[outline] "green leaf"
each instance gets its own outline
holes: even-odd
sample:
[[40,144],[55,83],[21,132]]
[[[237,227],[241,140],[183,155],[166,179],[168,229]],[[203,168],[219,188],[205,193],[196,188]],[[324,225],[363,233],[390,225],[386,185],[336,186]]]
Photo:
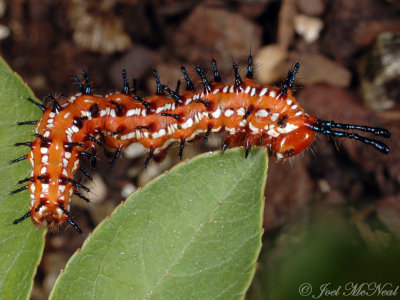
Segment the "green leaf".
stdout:
[[12,224],[13,220],[23,216],[29,209],[29,191],[24,191],[9,197],[10,192],[20,187],[17,181],[30,176],[30,166],[27,160],[10,165],[9,161],[29,153],[29,147],[12,147],[17,142],[24,142],[33,140],[34,125],[16,126],[16,121],[38,120],[41,116],[41,111],[33,105],[26,104],[26,100],[20,97],[33,97],[33,93],[0,57],[0,101],[1,105],[0,116],[0,236],[0,294],[2,299],[14,299],[29,298],[34,276],[43,251],[45,230],[37,230],[29,219],[17,225]]
[[66,271],[60,275],[52,292],[51,299],[239,299],[243,298],[253,276],[256,259],[261,248],[263,197],[267,163],[265,149],[253,149],[248,159],[243,158],[243,150],[237,148],[227,152],[223,157],[220,152],[203,155],[176,167],[131,196],[126,202],[118,207],[111,217],[100,224],[86,241],[81,251],[75,254],[67,265]]

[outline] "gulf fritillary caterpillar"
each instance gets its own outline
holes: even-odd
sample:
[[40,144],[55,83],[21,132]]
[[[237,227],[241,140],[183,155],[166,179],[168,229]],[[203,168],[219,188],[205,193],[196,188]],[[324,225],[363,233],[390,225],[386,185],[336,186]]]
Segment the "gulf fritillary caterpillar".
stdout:
[[204,140],[213,132],[227,131],[222,148],[222,154],[230,146],[245,146],[245,158],[253,145],[264,145],[279,159],[291,157],[306,149],[312,142],[316,133],[353,139],[372,146],[382,153],[389,153],[389,147],[380,141],[362,136],[348,130],[367,132],[386,138],[390,137],[390,132],[382,128],[340,123],[318,119],[305,113],[291,93],[300,64],[295,64],[280,87],[274,87],[255,83],[253,79],[252,56],[248,57],[247,76],[243,80],[239,74],[237,65],[233,64],[235,79],[233,84],[223,84],[215,60],[212,60],[214,80],[210,83],[201,69],[197,67],[196,71],[200,76],[204,89],[197,91],[185,68],[181,67],[186,84],[186,90],[179,95],[179,83],[176,92],[161,83],[156,70],[153,70],[157,87],[156,95],[142,99],[130,90],[124,69],[122,73],[124,85],[122,92],[105,95],[93,95],[87,72],[83,71],[84,84],[74,75],[74,79],[82,92],[64,99],[60,102],[49,94],[53,104],[52,108],[47,108],[30,98],[26,99],[38,106],[43,112],[43,117],[37,121],[18,122],[19,125],[36,125],[35,138],[32,142],[18,143],[14,146],[27,146],[31,148],[31,153],[9,162],[14,163],[25,159],[29,160],[32,167],[31,177],[19,181],[18,184],[29,183],[10,193],[11,194],[30,189],[31,207],[26,214],[12,223],[17,224],[30,217],[35,225],[54,228],[66,220],[81,234],[82,231],[70,216],[70,200],[72,193],[87,201],[89,200],[76,189],[90,190],[73,179],[74,174],[78,169],[91,179],[89,173],[79,165],[80,156],[88,156],[94,164],[96,157],[96,144],[103,144],[109,148],[115,149],[115,155],[111,163],[113,165],[124,147],[137,141],[150,150],[143,167],[153,158],[157,160],[164,158],[168,146],[175,141],[180,143],[178,158],[182,158],[185,142],[202,135]]

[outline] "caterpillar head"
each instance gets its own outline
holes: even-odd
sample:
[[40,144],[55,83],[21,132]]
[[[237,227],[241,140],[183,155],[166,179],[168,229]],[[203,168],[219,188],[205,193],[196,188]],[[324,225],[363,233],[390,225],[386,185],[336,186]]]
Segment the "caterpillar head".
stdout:
[[[299,116],[294,115],[286,118],[282,124],[278,121],[276,130],[277,136],[272,143],[272,150],[275,152],[278,159],[294,156],[308,147],[312,142],[316,133],[320,133],[332,136],[354,139],[366,144],[373,146],[377,150],[385,154],[389,154],[389,147],[385,144],[377,140],[365,137],[348,130],[372,133],[377,136],[381,136],[388,139],[391,135],[389,131],[383,128],[360,125],[337,123],[333,121],[326,121],[299,112]],[[279,91],[279,97],[284,100],[289,101],[288,105],[291,105],[294,100],[290,90],[293,88],[296,74],[299,69],[299,63],[296,63],[293,68],[289,70],[288,74]],[[297,103],[290,108],[297,108]],[[341,130],[334,130],[336,129],[343,129]]]
[[[391,135],[389,131],[385,129],[377,127],[372,127],[361,125],[338,123],[331,121],[325,121],[305,114],[300,118],[296,118],[288,119],[284,128],[277,128],[276,131],[281,134],[272,141],[272,149],[278,159],[294,156],[307,148],[312,142],[316,133],[320,133],[332,136],[353,139],[372,146],[377,150],[385,154],[389,154],[389,147],[384,143],[380,141],[363,136],[351,131],[358,131],[371,133],[377,136],[381,136],[388,139]],[[334,130],[337,128],[342,129],[343,130]]]
[[279,134],[273,141],[271,147],[277,158],[280,159],[290,157],[296,155],[304,150],[310,146],[314,139],[316,132],[309,126],[315,122],[315,118],[305,114],[301,116],[288,117],[284,124],[277,124],[275,131]]

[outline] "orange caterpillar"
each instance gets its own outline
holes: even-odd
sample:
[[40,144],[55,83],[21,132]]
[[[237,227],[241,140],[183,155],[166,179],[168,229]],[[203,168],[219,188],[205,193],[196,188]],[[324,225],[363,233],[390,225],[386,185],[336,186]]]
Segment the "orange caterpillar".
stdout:
[[[305,113],[293,96],[291,91],[299,66],[297,62],[280,88],[259,84],[253,81],[252,56],[248,60],[247,77],[241,80],[237,65],[233,64],[235,75],[235,82],[230,84],[223,84],[215,62],[212,61],[214,80],[210,83],[200,68],[196,68],[205,89],[197,92],[184,67],[181,68],[186,82],[186,90],[181,94],[161,84],[156,71],[154,73],[157,86],[156,95],[143,99],[130,93],[125,71],[123,71],[124,86],[122,93],[115,93],[105,96],[93,95],[87,74],[83,71],[84,86],[75,75],[75,80],[81,89],[80,93],[65,99],[60,103],[50,95],[53,102],[53,108],[46,108],[32,99],[27,99],[41,108],[44,116],[38,121],[19,122],[19,125],[36,124],[35,139],[31,142],[14,144],[29,146],[32,151],[27,155],[12,161],[10,163],[28,159],[32,167],[31,176],[19,182],[28,184],[10,193],[12,194],[28,189],[30,192],[31,204],[30,210],[22,217],[13,221],[16,224],[30,217],[35,225],[53,228],[66,220],[81,234],[80,229],[70,216],[70,201],[72,193],[88,201],[77,189],[90,190],[72,179],[74,174],[78,169],[91,178],[87,171],[80,167],[79,158],[86,155],[95,160],[96,144],[102,144],[116,150],[112,165],[120,155],[122,149],[132,143],[139,142],[150,151],[144,164],[145,168],[151,158],[162,159],[169,145],[175,142],[180,142],[179,157],[180,159],[186,142],[201,135],[206,140],[211,132],[227,131],[227,135],[223,143],[222,153],[230,146],[244,146],[246,158],[253,145],[264,145],[279,159],[294,156],[308,147],[312,142],[317,132],[328,135],[355,139],[367,144],[384,153],[389,153],[389,148],[383,143],[346,130],[357,130],[372,133],[378,136],[390,137],[390,133],[386,129],[324,121]],[[89,153],[88,149],[93,149],[93,153]],[[335,128],[343,129],[338,132]]]

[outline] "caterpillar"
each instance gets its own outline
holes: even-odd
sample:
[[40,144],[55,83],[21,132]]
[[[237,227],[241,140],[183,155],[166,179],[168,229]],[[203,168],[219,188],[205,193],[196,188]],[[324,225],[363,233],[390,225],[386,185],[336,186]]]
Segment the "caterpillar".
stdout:
[[131,90],[127,78],[126,70],[122,70],[123,88],[121,92],[109,94],[105,96],[93,94],[91,84],[86,71],[82,71],[83,81],[74,75],[74,79],[80,89],[80,93],[59,100],[49,94],[53,106],[47,108],[31,98],[25,98],[43,111],[43,117],[37,121],[21,121],[17,125],[36,125],[34,141],[18,143],[13,146],[28,146],[31,150],[28,154],[11,161],[10,164],[28,159],[32,167],[31,176],[17,182],[25,185],[11,192],[11,195],[26,190],[30,191],[31,206],[28,212],[12,223],[17,224],[30,217],[33,223],[38,226],[46,226],[51,229],[67,220],[79,234],[83,232],[70,216],[70,203],[73,193],[84,200],[89,201],[79,190],[89,191],[89,189],[73,179],[75,171],[81,170],[90,180],[90,175],[80,164],[80,157],[87,156],[95,165],[97,145],[105,146],[116,151],[110,165],[113,165],[121,153],[122,149],[133,143],[139,142],[149,151],[143,167],[152,159],[159,161],[165,156],[168,146],[176,142],[180,143],[178,156],[181,160],[186,142],[198,137],[206,140],[211,133],[224,131],[228,132],[222,144],[222,155],[229,146],[244,146],[246,158],[252,146],[263,145],[280,160],[293,156],[308,148],[317,133],[332,136],[353,139],[369,145],[383,153],[389,153],[389,147],[381,141],[359,135],[353,131],[365,132],[386,138],[390,138],[390,132],[383,128],[340,123],[318,119],[305,113],[293,95],[295,77],[299,69],[298,62],[288,72],[287,77],[279,87],[275,87],[256,83],[253,78],[253,60],[249,55],[246,76],[242,79],[239,73],[237,64],[233,64],[234,74],[234,83],[223,84],[215,59],[212,60],[213,80],[209,81],[200,67],[195,68],[202,82],[203,89],[197,91],[184,66],[180,67],[186,84],[185,92],[179,93],[179,80],[176,91],[161,83],[157,71],[153,69],[156,85],[156,94],[143,99],[136,94],[136,88]]

